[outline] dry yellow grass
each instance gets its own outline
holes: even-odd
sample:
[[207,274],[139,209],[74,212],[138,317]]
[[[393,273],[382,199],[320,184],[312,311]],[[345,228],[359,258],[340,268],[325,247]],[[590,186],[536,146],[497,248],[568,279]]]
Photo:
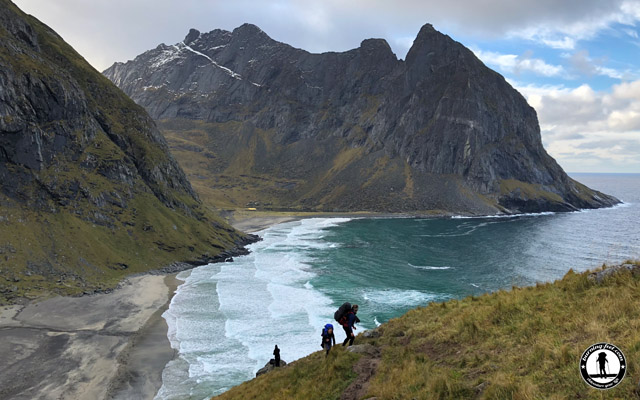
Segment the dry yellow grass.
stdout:
[[[570,270],[563,279],[555,282],[434,304],[415,309],[379,328],[383,336],[373,339],[358,338],[356,342],[372,344],[381,350],[381,358],[376,372],[370,381],[366,398],[392,399],[640,399],[635,391],[640,377],[640,278],[625,270],[598,284],[588,280],[588,273],[577,274]],[[339,350],[329,365],[340,365],[329,373],[324,361],[317,352],[285,368],[230,390],[222,398],[228,399],[251,398],[263,399],[272,398],[328,399],[339,398],[342,392],[355,378],[352,369],[358,358]],[[628,373],[620,385],[607,391],[600,391],[587,386],[578,370],[579,357],[587,347],[598,342],[612,342],[625,353]]]
[[357,375],[351,368],[361,356],[346,351],[340,346],[336,346],[331,350],[329,357],[325,357],[324,352],[317,352],[280,369],[275,370],[236,387],[216,398],[219,399],[267,399],[280,400],[299,399],[320,400],[338,398],[342,392]]

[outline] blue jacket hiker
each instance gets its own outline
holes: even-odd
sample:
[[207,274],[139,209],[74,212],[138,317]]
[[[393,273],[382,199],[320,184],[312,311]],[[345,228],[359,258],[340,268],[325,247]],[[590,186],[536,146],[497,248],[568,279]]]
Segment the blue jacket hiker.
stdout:
[[345,346],[348,342],[350,347],[353,344],[355,337],[353,330],[357,329],[354,324],[361,321],[359,319],[356,315],[358,310],[358,305],[354,304],[347,314],[343,319],[342,325],[346,335],[346,337],[342,345]]
[[332,346],[332,344],[335,345],[335,337],[333,331],[333,325],[331,324],[326,324],[322,332],[322,342],[321,346],[326,350],[327,357]]

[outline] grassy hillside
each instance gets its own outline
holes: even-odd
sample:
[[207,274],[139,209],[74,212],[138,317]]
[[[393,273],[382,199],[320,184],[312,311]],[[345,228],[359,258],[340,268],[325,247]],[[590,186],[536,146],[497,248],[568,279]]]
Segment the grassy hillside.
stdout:
[[22,297],[31,298],[52,293],[75,294],[114,287],[125,275],[160,268],[177,261],[201,262],[242,244],[245,237],[203,206],[177,163],[169,153],[167,144],[146,112],[91,66],[70,46],[52,30],[31,16],[26,15],[8,0],[0,0],[0,72],[2,83],[0,99],[0,305]]
[[[13,302],[17,298],[33,298],[52,293],[72,295],[112,288],[127,275],[161,268],[178,261],[202,262],[236,246],[241,235],[204,210],[201,219],[185,216],[182,211],[170,209],[162,205],[152,195],[138,195],[117,217],[112,226],[104,226],[88,221],[63,209],[56,213],[37,212],[22,206],[11,207],[4,205],[0,208],[0,270],[2,276],[0,283],[0,304]],[[90,205],[84,211],[97,209]],[[107,213],[104,209],[95,212]]]
[[391,157],[382,149],[368,151],[363,147],[350,146],[347,139],[331,137],[320,139],[306,139],[284,144],[275,142],[275,130],[263,130],[243,122],[210,123],[183,119],[159,120],[158,125],[168,142],[172,152],[182,167],[205,204],[230,209],[254,207],[260,210],[285,211],[351,212],[355,211],[433,213],[445,214],[462,210],[477,214],[493,214],[499,210],[498,200],[472,191],[460,176],[429,174],[411,168],[405,159]]
[[[351,399],[375,397],[381,399],[629,399],[640,398],[636,390],[640,375],[640,264],[636,262],[635,274],[626,269],[597,283],[589,278],[589,272],[579,274],[569,271],[564,278],[555,282],[445,302],[411,310],[403,316],[392,320],[377,329],[381,336],[368,339],[359,334],[355,344],[366,344],[365,353],[355,354],[336,347],[327,360],[318,352],[232,389],[217,398],[224,399]],[[607,391],[600,391],[587,386],[580,376],[578,365],[580,356],[587,347],[597,342],[609,342],[619,347],[626,356],[628,371],[621,384]]]

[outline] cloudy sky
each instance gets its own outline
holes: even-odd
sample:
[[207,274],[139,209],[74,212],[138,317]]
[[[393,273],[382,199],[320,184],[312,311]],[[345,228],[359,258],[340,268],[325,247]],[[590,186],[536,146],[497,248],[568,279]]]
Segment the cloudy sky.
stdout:
[[347,50],[358,46],[362,39],[373,37],[385,38],[400,58],[404,58],[419,28],[427,22],[472,49],[484,63],[501,73],[521,92],[538,112],[545,147],[568,172],[640,172],[640,0],[540,0],[534,1],[502,0],[395,0],[253,0],[13,0],[25,11],[35,16],[58,32],[98,70],[103,70],[116,61],[125,61],[161,43],[178,43],[192,27],[204,32],[219,28],[230,30],[246,22],[258,25],[274,39],[314,52]]

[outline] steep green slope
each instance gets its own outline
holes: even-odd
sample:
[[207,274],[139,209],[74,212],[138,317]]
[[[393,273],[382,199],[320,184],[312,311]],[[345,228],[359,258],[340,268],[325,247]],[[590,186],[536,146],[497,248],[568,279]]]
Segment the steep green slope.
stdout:
[[32,17],[24,14],[8,0],[0,0],[0,275],[0,302],[12,301],[16,297],[31,297],[50,292],[73,294],[113,287],[126,274],[160,268],[176,261],[201,262],[212,259],[227,250],[237,251],[247,239],[204,208],[181,169],[169,153],[167,144],[146,112],[94,69],[53,31]]
[[[362,147],[351,147],[346,140],[337,138],[281,144],[273,141],[274,130],[266,131],[240,123],[232,122],[214,124],[188,120],[176,119],[158,122],[176,158],[187,173],[195,188],[206,203],[228,208],[255,207],[266,210],[293,210],[338,212],[370,210],[390,212],[407,212],[440,210],[452,212],[463,210],[479,214],[489,214],[495,212],[493,200],[488,197],[472,193],[460,178],[453,175],[430,174],[412,169],[404,160],[387,156],[384,151],[368,152]],[[357,185],[358,190],[353,190],[353,185]]]
[[[640,398],[637,386],[640,375],[640,262],[604,278],[601,282],[591,279],[588,272],[577,274],[571,271],[562,279],[556,282],[445,302],[418,308],[377,328],[372,338],[356,337],[356,345],[362,345],[357,354],[345,351],[341,346],[333,349],[328,359],[318,352],[232,389],[217,398],[224,399],[352,399],[373,397],[380,399],[630,399]],[[600,391],[587,386],[580,376],[579,361],[582,352],[591,345],[600,342],[609,342],[619,347],[626,357],[628,371],[621,384],[607,391]]]

